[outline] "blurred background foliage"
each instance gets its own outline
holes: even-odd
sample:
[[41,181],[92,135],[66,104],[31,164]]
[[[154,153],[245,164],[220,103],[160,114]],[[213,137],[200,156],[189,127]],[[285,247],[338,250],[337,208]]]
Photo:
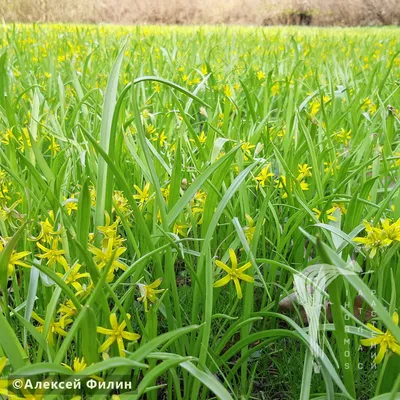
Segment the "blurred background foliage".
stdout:
[[66,1],[55,0],[0,0],[0,15],[4,22],[58,22],[134,24],[140,23],[157,24],[203,24],[290,25],[337,25],[341,26],[396,25],[400,24],[400,2],[396,0],[240,0],[226,0],[222,2],[211,0],[73,0]]

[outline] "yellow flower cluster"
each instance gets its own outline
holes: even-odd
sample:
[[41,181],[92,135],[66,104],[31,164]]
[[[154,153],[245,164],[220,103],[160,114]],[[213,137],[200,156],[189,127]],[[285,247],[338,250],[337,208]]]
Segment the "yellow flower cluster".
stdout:
[[105,226],[96,227],[102,236],[101,244],[100,248],[90,243],[88,249],[94,256],[93,261],[98,269],[101,270],[108,265],[107,282],[111,282],[114,280],[115,272],[120,269],[125,271],[128,267],[118,259],[126,251],[126,247],[121,246],[124,240],[118,233],[119,219],[117,218],[115,222],[111,224],[111,219],[108,213],[106,213],[106,222]]
[[392,223],[391,219],[385,219],[379,223],[375,227],[366,221],[364,221],[365,230],[367,234],[365,237],[356,237],[354,240],[355,242],[363,244],[366,250],[368,251],[371,258],[375,257],[378,251],[382,251],[383,250],[394,242],[400,242],[400,219]]

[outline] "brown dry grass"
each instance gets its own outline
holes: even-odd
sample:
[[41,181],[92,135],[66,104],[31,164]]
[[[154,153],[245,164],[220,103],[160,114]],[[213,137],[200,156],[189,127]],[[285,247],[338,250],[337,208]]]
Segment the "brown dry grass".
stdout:
[[285,24],[318,25],[385,25],[400,24],[400,0],[226,0],[219,2],[212,0],[71,0],[67,1],[55,0],[0,0],[0,15],[4,21],[9,22],[19,21],[24,22],[72,22],[133,24],[138,23],[161,24],[247,24],[262,25]]

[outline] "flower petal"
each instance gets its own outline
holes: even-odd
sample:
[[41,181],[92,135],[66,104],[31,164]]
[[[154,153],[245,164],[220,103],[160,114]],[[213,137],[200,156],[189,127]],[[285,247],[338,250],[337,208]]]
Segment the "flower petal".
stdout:
[[235,270],[237,267],[237,258],[235,253],[233,249],[231,248],[229,248],[230,259],[231,259],[232,270]]
[[137,341],[141,336],[139,334],[131,332],[123,332],[122,335],[123,338],[130,341]]
[[244,274],[241,274],[237,277],[240,279],[247,282],[252,283],[254,282],[254,278],[248,275]]
[[250,268],[251,266],[251,262],[247,262],[247,263],[243,265],[243,266],[238,269],[238,272],[243,272]]
[[234,282],[235,285],[238,298],[241,299],[243,297],[241,288],[239,280],[236,278],[235,277]]
[[111,336],[99,347],[98,352],[101,353],[107,350],[114,342],[116,338],[115,336]]
[[377,345],[381,343],[384,337],[383,335],[379,335],[381,336],[371,337],[373,338],[364,339],[360,340],[361,345],[366,346],[373,346]]
[[118,325],[117,318],[115,313],[110,314],[110,318],[109,316],[111,326],[114,331],[118,330]]
[[162,282],[162,278],[159,278],[157,279],[152,283],[149,285],[148,284],[148,288],[154,288],[152,289],[159,287]]
[[230,275],[226,275],[225,277],[221,279],[214,283],[213,287],[220,287],[225,285],[228,284],[231,279]]
[[400,345],[396,343],[392,343],[390,347],[393,352],[400,356]]
[[126,356],[123,340],[121,336],[118,336],[117,338],[117,342],[120,356],[122,357],[126,357]]
[[223,263],[219,260],[215,260],[215,264],[220,268],[229,273],[231,272],[231,268],[230,268],[225,264]]
[[99,333],[107,335],[112,335],[113,333],[113,331],[112,330],[101,327],[97,327],[97,333]]
[[367,323],[367,327],[373,331],[381,335],[385,334],[383,333],[385,332],[383,332],[377,328],[372,324],[371,323]]
[[14,253],[11,258],[14,261],[18,260],[25,257],[26,256],[30,254],[30,252],[28,251],[24,251],[19,253]]
[[388,343],[384,342],[380,345],[380,348],[378,354],[374,360],[376,364],[377,364],[381,363],[386,353],[387,348],[387,344]]
[[31,269],[31,266],[22,261],[15,261],[14,264],[17,265],[30,269]]

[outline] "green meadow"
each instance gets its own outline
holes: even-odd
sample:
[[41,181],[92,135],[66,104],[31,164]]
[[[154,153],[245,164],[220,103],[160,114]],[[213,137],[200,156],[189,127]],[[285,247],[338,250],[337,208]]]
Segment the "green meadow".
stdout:
[[39,25],[1,25],[0,32],[0,397],[6,399],[195,399],[362,399],[391,400],[400,398],[400,333],[398,311],[400,304],[400,51],[399,28],[295,28]]

